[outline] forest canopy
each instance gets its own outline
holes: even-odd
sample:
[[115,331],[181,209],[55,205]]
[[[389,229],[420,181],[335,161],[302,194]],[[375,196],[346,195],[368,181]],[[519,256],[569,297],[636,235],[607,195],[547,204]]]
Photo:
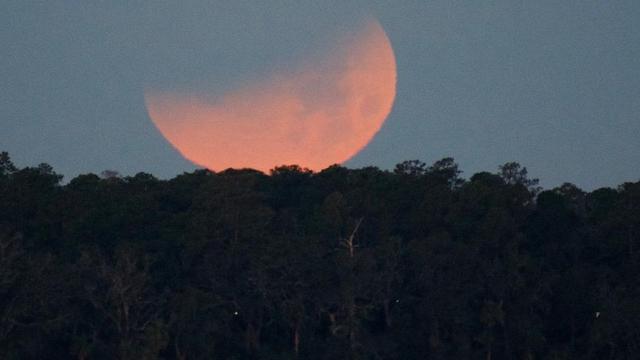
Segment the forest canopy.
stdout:
[[16,359],[442,359],[637,359],[640,345],[640,181],[587,192],[569,183],[544,191],[519,163],[507,163],[494,172],[480,172],[465,179],[454,160],[448,157],[429,165],[417,160],[402,162],[392,172],[372,167],[349,169],[336,165],[316,173],[297,166],[276,167],[268,175],[251,169],[218,171],[198,170],[165,181],[145,173],[123,177],[112,171],[78,176],[65,183],[50,165],[18,168],[6,153],[0,153],[0,359]]

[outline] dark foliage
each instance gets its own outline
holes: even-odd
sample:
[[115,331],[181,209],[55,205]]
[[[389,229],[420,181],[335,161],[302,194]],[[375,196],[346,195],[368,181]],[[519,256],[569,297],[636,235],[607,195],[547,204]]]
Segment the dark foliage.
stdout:
[[449,157],[429,166],[417,160],[400,163],[393,172],[370,168],[350,170],[336,165],[316,174],[296,166],[278,167],[268,175],[251,170],[195,171],[164,182],[146,173],[124,178],[114,171],[78,176],[65,185],[49,165],[17,169],[5,152],[0,155],[0,359],[11,359],[490,359],[638,359],[640,344],[640,182],[586,192],[570,184],[543,192],[518,163],[507,163],[495,173],[477,173],[464,181],[456,163]]

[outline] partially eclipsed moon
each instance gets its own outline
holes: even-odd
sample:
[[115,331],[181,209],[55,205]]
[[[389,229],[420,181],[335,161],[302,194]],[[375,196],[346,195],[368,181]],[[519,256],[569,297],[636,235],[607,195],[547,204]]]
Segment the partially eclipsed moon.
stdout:
[[212,170],[247,167],[265,171],[282,164],[295,164],[315,170],[348,160],[364,147],[378,131],[391,110],[396,91],[396,63],[390,42],[378,21],[370,20],[327,55],[325,59],[310,62],[288,73],[274,75],[247,87],[232,91],[217,99],[210,100],[205,94],[187,94],[147,91],[144,96],[150,117],[166,139],[188,160]]

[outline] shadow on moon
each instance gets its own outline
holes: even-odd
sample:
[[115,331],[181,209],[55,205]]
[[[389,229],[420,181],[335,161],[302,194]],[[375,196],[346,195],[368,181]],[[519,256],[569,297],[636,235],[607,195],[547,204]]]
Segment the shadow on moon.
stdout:
[[253,168],[266,172],[276,166],[284,164],[295,164],[314,170],[319,170],[336,163],[343,163],[355,155],[371,141],[391,111],[396,92],[396,62],[390,42],[380,24],[375,19],[369,19],[355,32],[341,41],[321,59],[311,59],[290,72],[273,74],[246,87],[231,91],[212,101],[206,94],[146,90],[145,94],[146,106],[151,119],[166,139],[186,158],[196,164],[217,171],[229,168]]

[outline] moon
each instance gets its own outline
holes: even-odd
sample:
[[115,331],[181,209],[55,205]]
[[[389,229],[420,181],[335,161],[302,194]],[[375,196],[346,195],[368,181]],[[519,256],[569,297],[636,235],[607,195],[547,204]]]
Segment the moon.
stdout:
[[185,158],[196,164],[215,171],[231,168],[252,168],[266,172],[280,165],[297,165],[318,171],[334,164],[346,162],[367,145],[379,130],[392,109],[396,91],[396,61],[390,41],[378,21],[371,18],[362,23],[353,33],[347,34],[317,59],[308,59],[301,65],[285,72],[275,73],[215,98],[202,93],[185,93],[147,89],[144,94],[148,115],[162,134]]

